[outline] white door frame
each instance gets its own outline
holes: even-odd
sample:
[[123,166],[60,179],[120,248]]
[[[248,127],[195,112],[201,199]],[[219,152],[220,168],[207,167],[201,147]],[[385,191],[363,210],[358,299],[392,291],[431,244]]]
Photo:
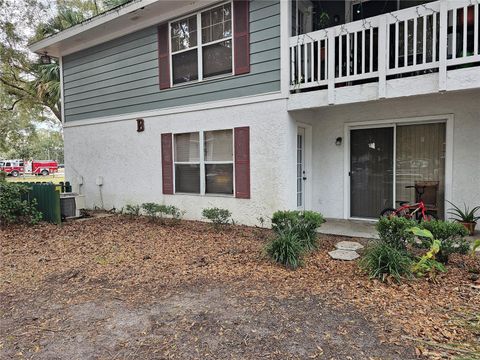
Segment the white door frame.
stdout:
[[[344,219],[352,219],[351,214],[351,207],[350,178],[349,174],[350,168],[350,145],[350,131],[353,129],[362,129],[388,127],[394,127],[394,179],[393,183],[395,184],[395,169],[396,125],[419,124],[423,124],[443,122],[446,124],[446,142],[445,165],[445,199],[444,215],[447,220],[447,201],[452,201],[453,167],[453,152],[454,130],[454,114],[446,114],[444,115],[438,115],[418,117],[402,118],[345,123],[344,128],[345,149],[344,154]],[[352,218],[358,220],[365,220],[372,221],[372,219],[366,219]]]
[[[313,176],[312,165],[312,126],[308,124],[297,122],[296,124],[295,143],[296,145],[296,141],[298,132],[298,128],[303,128],[305,132],[304,143],[304,168],[306,180],[304,181],[304,185],[303,189],[304,193],[304,210],[312,210],[312,187],[313,181],[312,174]],[[296,146],[295,149],[295,179],[297,174],[296,167]],[[295,194],[297,193],[296,188],[297,185],[295,180]],[[295,205],[296,203],[296,195],[295,197]]]

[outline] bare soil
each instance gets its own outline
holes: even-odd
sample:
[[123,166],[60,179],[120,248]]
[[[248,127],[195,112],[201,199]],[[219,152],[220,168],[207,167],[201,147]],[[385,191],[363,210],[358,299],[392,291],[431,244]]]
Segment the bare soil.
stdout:
[[479,311],[480,292],[470,278],[469,269],[480,267],[479,261],[468,257],[453,258],[448,271],[434,283],[423,280],[388,285],[370,280],[358,270],[356,262],[332,261],[327,254],[342,237],[320,236],[321,248],[306,258],[304,267],[293,272],[268,262],[261,251],[271,232],[265,230],[237,226],[216,231],[208,224],[184,221],[174,226],[152,223],[143,218],[130,219],[121,215],[67,223],[61,228],[45,224],[32,228],[16,227],[0,231],[0,358],[73,359],[402,359],[451,357],[450,344],[462,344],[463,351],[470,351],[480,335],[471,320]]

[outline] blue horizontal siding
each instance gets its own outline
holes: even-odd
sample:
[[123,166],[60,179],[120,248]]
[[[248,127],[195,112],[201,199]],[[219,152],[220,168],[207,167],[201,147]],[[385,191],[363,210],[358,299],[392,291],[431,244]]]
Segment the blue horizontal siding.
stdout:
[[251,0],[250,11],[250,40],[251,70],[249,74],[238,76],[230,76],[175,87],[165,90],[159,91],[158,67],[157,28],[153,26],[68,56],[63,59],[64,79],[65,115],[66,121],[71,121],[173,107],[271,92],[280,90],[280,0]]

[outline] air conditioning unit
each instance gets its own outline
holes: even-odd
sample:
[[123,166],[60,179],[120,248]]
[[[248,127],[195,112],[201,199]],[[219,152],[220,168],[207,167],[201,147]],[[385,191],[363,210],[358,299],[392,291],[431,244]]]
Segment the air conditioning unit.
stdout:
[[77,218],[81,216],[80,209],[85,209],[85,199],[84,195],[80,195],[75,193],[61,193],[60,196],[60,203],[61,215],[63,219],[73,218]]

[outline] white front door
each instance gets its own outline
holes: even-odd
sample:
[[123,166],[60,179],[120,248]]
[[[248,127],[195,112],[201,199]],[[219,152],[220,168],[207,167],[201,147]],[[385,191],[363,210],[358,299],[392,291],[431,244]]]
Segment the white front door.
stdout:
[[296,156],[297,154],[296,178],[297,195],[296,199],[297,207],[300,210],[305,210],[305,184],[306,178],[305,163],[305,128],[298,127],[297,134],[297,143]]

